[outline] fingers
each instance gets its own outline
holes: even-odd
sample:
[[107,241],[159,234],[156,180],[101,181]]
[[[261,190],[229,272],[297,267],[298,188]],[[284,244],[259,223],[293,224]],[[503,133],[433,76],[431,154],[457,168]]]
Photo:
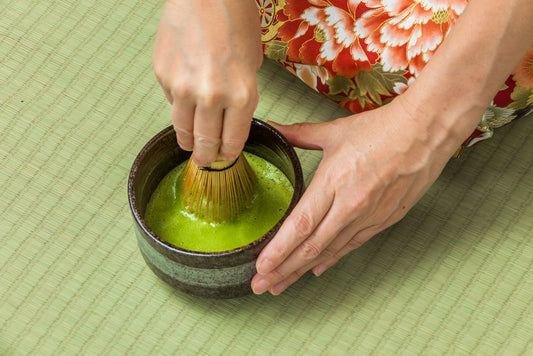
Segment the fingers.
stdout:
[[253,112],[256,108],[259,96],[256,91],[247,102],[236,105],[226,104],[224,100],[212,99],[195,98],[191,96],[173,95],[172,120],[178,143],[183,150],[194,151],[193,158],[199,166],[206,166],[220,157],[226,160],[235,159],[243,149],[250,130]]
[[256,294],[261,294],[267,290],[274,295],[278,295],[295,282],[308,271],[311,269],[314,275],[319,276],[330,267],[332,266],[348,253],[359,247],[382,229],[379,225],[373,225],[354,234],[360,227],[356,224],[352,224],[347,227],[338,235],[327,249],[326,249],[313,260],[293,271],[283,271],[281,268],[272,272],[270,276],[255,275],[252,281],[252,288]]
[[[317,180],[313,180],[298,204],[286,220],[276,235],[263,250],[258,258],[256,267],[259,274],[265,275],[274,270],[301,244],[313,233],[318,225],[325,217],[333,202],[334,198],[333,192],[330,187],[322,187],[318,186]],[[308,252],[313,255],[313,251],[316,247],[311,245],[307,245]]]
[[259,275],[255,277],[252,283],[252,287],[255,292],[259,294],[267,290],[273,291],[279,293],[295,281],[308,270],[319,264],[327,261],[336,256],[339,250],[343,248],[353,236],[361,227],[360,222],[356,220],[347,226],[343,225],[348,221],[346,210],[331,208],[311,235],[292,250],[291,254],[280,264],[266,274],[258,268]]
[[305,149],[312,149],[316,150],[320,149],[324,149],[324,142],[323,138],[328,136],[329,124],[327,123],[299,123],[288,125],[284,125],[271,121],[266,122],[274,127],[284,135],[290,143],[297,147]]
[[188,101],[182,101],[172,105],[171,113],[173,126],[176,133],[177,141],[181,148],[187,151],[192,151],[194,146],[193,122],[194,112],[195,108],[192,102]]
[[[279,273],[279,278],[277,278],[275,282],[271,281],[264,276],[258,274],[253,277],[252,281],[252,288],[255,294],[261,294],[268,290],[272,295],[278,295],[286,289],[295,282],[309,270],[318,264],[326,261],[329,258],[325,256],[321,256],[314,261],[313,261],[298,269],[282,277]],[[271,273],[277,274],[276,270]]]
[[321,165],[317,171],[313,180],[297,207],[289,217],[273,240],[266,247],[258,258],[256,269],[258,273],[252,281],[252,288],[258,295],[268,290],[274,294],[279,294],[308,270],[313,268],[315,273],[321,273],[331,266],[346,253],[358,247],[378,231],[375,223],[375,206],[366,199],[357,199],[354,192],[337,196],[334,191],[334,183],[342,180],[330,165]]
[[194,158],[197,164],[206,166],[220,157],[225,160],[231,160],[236,159],[243,149],[249,133],[253,114],[259,99],[255,79],[250,86],[241,85],[234,91],[230,97],[220,92],[211,95],[212,100],[205,100],[206,104],[202,106],[203,100],[196,100],[199,102],[194,114],[194,148]]
[[279,295],[291,285],[294,283],[300,278],[309,270],[314,266],[312,265],[307,265],[293,272],[284,279],[272,286],[267,289],[273,295]]
[[224,121],[222,133],[222,140],[219,154],[222,159],[227,160],[232,160],[237,158],[237,157],[243,149],[249,134],[252,119],[253,109],[251,113],[247,110],[241,110],[231,107],[225,110]]
[[[269,282],[272,285],[285,278],[294,272],[315,261],[322,256],[326,256],[330,257],[337,251],[330,248],[333,242],[344,227],[342,222],[344,215],[340,211],[332,210],[325,215],[321,220],[320,224],[302,241],[303,236],[293,236],[292,241],[301,241],[298,245],[292,249],[289,255],[285,257],[282,264],[278,264],[279,261],[267,255],[263,258],[271,260],[273,269],[269,271],[262,268],[260,260],[257,272],[264,275],[268,273],[265,277]],[[279,243],[279,240],[275,242]]]
[[193,152],[193,158],[198,166],[207,166],[219,157],[226,160],[235,159],[241,152],[248,137],[253,114],[259,100],[255,78],[251,75],[253,79],[238,85],[234,84],[238,89],[233,90],[231,95],[225,92],[226,88],[221,88],[208,81],[202,85],[180,84],[173,84],[172,89],[164,90],[170,92],[172,107],[172,120],[178,143],[182,149]]
[[209,103],[208,105],[199,104],[196,108],[194,118],[194,126],[193,131],[194,137],[193,154],[193,158],[196,164],[200,166],[207,166],[217,159],[221,141],[221,137],[223,117],[223,108],[213,103]]
[[371,225],[359,231],[357,226],[352,225],[346,228],[341,234],[345,236],[340,236],[330,248],[337,252],[327,258],[323,259],[312,268],[312,272],[317,276],[319,276],[350,252],[358,248],[371,238],[395,223],[401,219],[406,214],[403,212],[397,212],[396,214],[392,214],[386,221],[381,224],[377,224]]
[[222,134],[222,141],[219,154],[225,160],[233,160],[240,154],[248,137],[250,129],[252,117],[259,101],[259,95],[257,89],[257,83],[255,74],[250,73],[237,89],[234,90],[231,99],[225,110]]
[[[350,252],[361,246],[372,237],[383,229],[377,225],[373,225],[358,232],[356,227],[351,226],[342,232],[346,235],[336,240],[337,244],[336,246],[332,246],[331,250],[336,250],[336,253],[324,259],[315,265],[312,269],[313,274],[319,276],[336,263],[343,257]],[[356,234],[352,234],[355,230]]]

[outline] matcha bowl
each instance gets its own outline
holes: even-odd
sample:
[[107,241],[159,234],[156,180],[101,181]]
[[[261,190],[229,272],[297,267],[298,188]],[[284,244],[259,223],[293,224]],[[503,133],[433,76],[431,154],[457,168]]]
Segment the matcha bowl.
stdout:
[[271,163],[284,173],[294,188],[293,194],[288,207],[280,220],[266,233],[248,244],[230,250],[210,252],[194,251],[181,248],[166,241],[160,237],[146,224],[145,215],[150,197],[166,174],[190,157],[190,153],[181,149],[177,144],[173,127],[168,127],[157,134],[145,145],[136,158],[131,169],[128,182],[128,192],[129,204],[133,215],[134,225],[138,246],[146,263],[158,277],[175,288],[196,296],[216,298],[230,298],[242,296],[252,293],[250,283],[255,272],[255,262],[263,247],[269,242],[301,197],[304,187],[302,172],[299,160],[293,148],[283,136],[271,126],[261,121],[253,119],[249,136],[244,151],[255,155]]

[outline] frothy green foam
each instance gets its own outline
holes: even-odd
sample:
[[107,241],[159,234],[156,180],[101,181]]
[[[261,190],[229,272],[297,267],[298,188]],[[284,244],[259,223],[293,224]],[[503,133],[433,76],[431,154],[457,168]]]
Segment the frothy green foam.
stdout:
[[175,168],[164,177],[152,195],[146,209],[145,220],[147,224],[159,237],[176,246],[193,251],[206,252],[224,251],[240,247],[249,244],[262,236],[272,228],[281,218],[289,206],[293,193],[293,187],[288,179],[279,169],[269,162],[251,153],[245,152],[245,156],[256,175],[257,181],[252,202],[234,220],[217,223],[208,223],[187,212],[183,204],[182,186],[183,182],[182,175],[186,162]]

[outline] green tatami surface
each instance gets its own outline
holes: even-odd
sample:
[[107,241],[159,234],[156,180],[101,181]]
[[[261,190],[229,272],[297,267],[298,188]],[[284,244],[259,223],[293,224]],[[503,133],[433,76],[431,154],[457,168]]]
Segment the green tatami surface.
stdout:
[[[170,108],[152,72],[151,54],[163,1],[0,1],[0,313],[0,355],[469,355],[533,355],[533,117],[523,119],[497,131],[494,138],[467,151],[460,159],[450,161],[439,180],[402,221],[372,239],[318,278],[308,274],[279,297],[264,295],[228,300],[201,300],[172,289],[158,279],[145,264],[137,248],[126,193],[127,176],[135,156],[149,138],[170,124]],[[276,64],[266,61],[258,75],[261,98],[255,117],[284,123],[331,120],[347,113],[315,93]],[[308,183],[320,159],[320,153],[298,150]]]

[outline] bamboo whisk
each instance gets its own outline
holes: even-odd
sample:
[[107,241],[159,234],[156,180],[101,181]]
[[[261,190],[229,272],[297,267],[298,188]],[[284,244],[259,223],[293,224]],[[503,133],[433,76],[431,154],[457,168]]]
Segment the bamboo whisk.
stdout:
[[183,190],[184,204],[189,213],[207,221],[216,223],[227,220],[231,220],[245,208],[250,203],[253,196],[256,179],[254,173],[242,152],[235,161],[224,161],[220,160],[213,162],[209,167],[200,167],[193,162],[192,157],[189,160],[183,173],[184,181]]

